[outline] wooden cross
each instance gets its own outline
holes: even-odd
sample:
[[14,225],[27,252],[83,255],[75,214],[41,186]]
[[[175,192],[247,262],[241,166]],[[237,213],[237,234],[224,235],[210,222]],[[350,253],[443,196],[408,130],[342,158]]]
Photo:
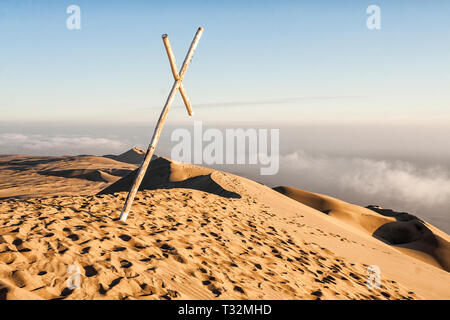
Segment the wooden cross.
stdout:
[[192,59],[195,50],[203,32],[203,28],[200,27],[197,31],[186,56],[179,73],[178,72],[174,55],[167,35],[165,33],[162,37],[170,63],[173,75],[175,80],[158,121],[150,144],[130,190],[120,216],[120,221],[126,221],[134,199],[150,162],[159,139],[167,115],[169,111],[177,90],[179,90],[185,104],[188,113],[191,117],[193,113],[188,96],[182,82],[183,78]]

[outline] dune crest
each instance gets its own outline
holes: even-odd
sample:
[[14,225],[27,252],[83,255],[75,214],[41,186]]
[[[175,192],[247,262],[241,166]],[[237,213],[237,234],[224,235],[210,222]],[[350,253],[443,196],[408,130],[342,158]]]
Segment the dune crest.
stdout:
[[[138,190],[170,189],[175,188],[185,188],[198,190],[222,196],[228,198],[240,198],[241,196],[234,192],[227,191],[214,181],[212,177],[214,170],[190,165],[187,166],[183,164],[172,162],[162,157],[151,161],[150,165]],[[124,191],[129,191],[137,173],[137,168],[136,170],[99,192],[99,194],[109,194]]]
[[[104,157],[112,159],[116,161],[132,164],[140,165],[142,162],[144,158],[146,152],[143,150],[135,147],[119,155],[104,155]],[[155,154],[152,158],[152,160],[156,159],[157,157]]]
[[[443,232],[412,215],[404,212],[398,212],[388,209],[383,209],[378,206],[369,206],[365,208],[355,205],[327,196],[298,189],[290,187],[276,187],[275,190],[302,203],[326,214],[330,216],[338,219],[353,227],[366,232],[376,238],[388,244],[395,246],[396,248],[409,255],[443,269],[450,272],[450,246],[449,237]],[[411,250],[402,250],[405,248]],[[438,232],[434,233],[433,230]]]

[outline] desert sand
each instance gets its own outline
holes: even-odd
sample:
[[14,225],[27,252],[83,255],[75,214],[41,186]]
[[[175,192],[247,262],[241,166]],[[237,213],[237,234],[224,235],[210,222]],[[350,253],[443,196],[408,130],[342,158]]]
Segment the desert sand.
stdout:
[[[376,207],[364,208],[325,196],[287,187],[271,188],[239,176],[198,166],[174,162],[164,158],[154,158],[137,195],[126,224],[117,220],[137,168],[135,164],[115,160],[108,157],[81,156],[51,157],[2,156],[0,160],[0,284],[0,299],[446,299],[450,299],[449,248],[449,235],[418,219]],[[73,290],[67,289],[68,268],[76,265],[81,272],[81,287]],[[381,288],[369,288],[366,284],[369,274],[366,268],[374,264],[380,268]]]
[[[103,157],[109,158],[117,161],[132,164],[140,165],[144,158],[146,152],[144,150],[137,148],[133,148],[119,155],[104,155]],[[157,158],[157,156],[153,155],[152,160]]]
[[450,239],[448,235],[431,225],[412,215],[405,213],[400,213],[387,209],[383,209],[378,206],[369,206],[365,208],[348,203],[328,196],[310,192],[290,187],[276,187],[274,189],[296,200],[344,223],[349,227],[370,235],[378,239],[394,246],[401,251],[447,271],[450,271]]
[[126,175],[137,168],[137,165],[129,164],[109,159],[105,157],[85,156],[38,157],[18,155],[13,155],[9,156],[0,156],[0,199],[12,197],[27,198],[32,197],[49,196],[61,194],[91,195],[96,193],[115,181]]

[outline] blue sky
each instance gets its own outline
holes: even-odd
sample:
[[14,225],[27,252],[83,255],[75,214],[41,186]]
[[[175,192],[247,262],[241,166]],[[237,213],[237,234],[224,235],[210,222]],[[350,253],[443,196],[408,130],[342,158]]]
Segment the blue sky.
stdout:
[[[231,122],[242,121],[346,123],[412,123],[443,125],[450,123],[450,1],[444,1],[215,1],[92,1],[77,0],[63,1],[17,1],[1,0],[0,5],[0,94],[1,122],[37,122],[142,123],[155,122],[173,81],[161,38],[162,33],[169,34],[179,66],[198,26],[202,26],[205,30],[192,64],[186,75],[185,84],[198,120]],[[66,29],[66,8],[72,3],[81,7],[82,30],[73,31]],[[381,30],[367,30],[366,25],[366,9],[371,3],[381,7]],[[185,121],[186,113],[178,96],[169,118],[173,121]]]

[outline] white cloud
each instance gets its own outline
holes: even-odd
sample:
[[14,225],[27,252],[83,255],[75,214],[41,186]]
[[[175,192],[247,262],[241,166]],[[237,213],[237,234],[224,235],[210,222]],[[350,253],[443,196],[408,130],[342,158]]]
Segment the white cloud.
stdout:
[[449,220],[450,196],[450,173],[445,168],[437,166],[425,168],[420,168],[408,162],[402,161],[383,161],[371,159],[354,157],[337,157],[325,155],[320,156],[307,154],[303,151],[298,151],[281,157],[281,171],[277,178],[286,185],[296,186],[300,188],[333,196],[362,205],[375,204],[402,211],[406,211],[424,218],[429,217],[431,223],[434,217]]
[[400,161],[382,161],[362,158],[350,157],[312,156],[300,151],[282,157],[282,164],[289,166],[291,170],[299,170],[310,176],[315,176],[324,183],[330,183],[342,189],[348,189],[370,195],[385,194],[397,197],[399,196],[406,200],[419,200],[430,204],[441,203],[450,199],[450,174],[442,167],[430,167],[426,169],[420,169],[408,162]]
[[67,154],[90,153],[95,154],[113,152],[122,152],[127,147],[123,142],[107,138],[86,136],[68,135],[67,136],[61,135],[40,135],[38,134],[28,135],[13,133],[4,133],[0,135],[0,153],[18,153],[50,155],[59,154]]
[[20,134],[12,133],[3,133],[5,134],[0,134],[0,145],[5,145],[9,143],[16,143],[22,141],[26,141],[28,137],[24,135]]

